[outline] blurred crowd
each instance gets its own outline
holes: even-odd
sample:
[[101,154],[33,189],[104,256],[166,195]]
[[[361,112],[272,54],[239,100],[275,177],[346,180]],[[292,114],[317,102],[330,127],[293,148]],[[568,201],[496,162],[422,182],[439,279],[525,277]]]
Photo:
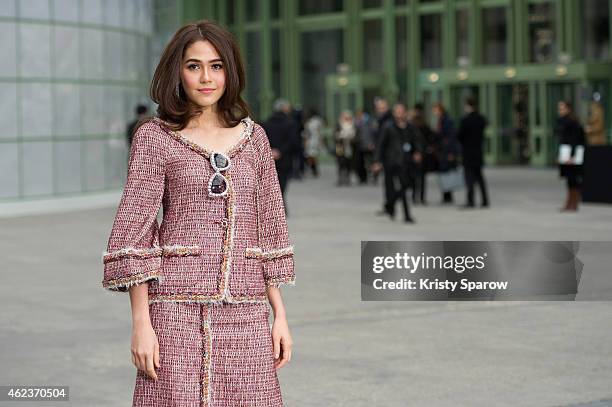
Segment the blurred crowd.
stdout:
[[[401,204],[404,222],[414,223],[415,219],[411,214],[410,205],[428,205],[427,180],[429,175],[435,175],[440,205],[454,205],[457,190],[465,189],[466,193],[460,209],[486,208],[490,206],[489,194],[483,170],[485,131],[487,120],[478,110],[477,102],[472,97],[464,100],[464,114],[455,121],[440,102],[431,107],[432,121],[428,121],[424,104],[418,103],[409,109],[402,101],[392,105],[384,98],[376,97],[373,102],[373,115],[363,110],[341,112],[335,124],[329,126],[315,108],[305,110],[292,106],[286,99],[277,99],[273,106],[273,112],[262,124],[268,136],[286,209],[288,214],[286,195],[289,181],[319,176],[319,162],[324,154],[330,154],[335,160],[337,171],[336,184],[339,188],[354,185],[377,185],[382,177],[382,205],[377,214],[395,219],[398,200]],[[560,175],[567,179],[567,197],[561,211],[576,211],[579,202],[582,171],[582,158],[577,158],[577,152],[585,143],[585,137],[593,126],[587,126],[587,133],[582,127],[569,102],[561,100],[558,105],[558,117],[555,128],[555,134],[561,146],[570,146],[569,161],[559,163]],[[134,124],[148,114],[146,106],[139,105],[136,110],[137,119],[128,125],[127,134],[130,143]],[[480,198],[477,206],[475,194],[477,188]]]
[[[481,195],[480,207],[489,207],[489,201],[485,179],[482,172],[484,133],[486,119],[478,113],[475,101],[469,98],[465,102],[465,113],[457,126],[441,103],[434,104],[431,112],[435,118],[435,126],[429,126],[423,104],[418,103],[410,109],[403,103],[398,102],[391,106],[385,98],[375,98],[374,103],[374,118],[362,111],[357,111],[353,117],[351,111],[345,111],[340,115],[334,134],[338,172],[337,186],[351,185],[350,173],[354,171],[359,184],[377,183],[379,174],[383,174],[383,205],[378,214],[394,218],[397,201],[402,203],[404,221],[411,223],[415,221],[410,212],[409,200],[414,204],[427,205],[427,174],[437,173],[441,204],[454,204],[453,192],[465,185],[467,189],[466,201],[462,208],[475,208],[474,187],[478,185]],[[411,190],[411,197],[406,196]]]
[[[477,112],[474,100],[466,99],[465,114],[457,128],[442,104],[435,104],[432,111],[436,118],[436,126],[430,127],[426,119],[426,113],[422,104],[417,104],[409,110],[401,101],[391,106],[385,98],[376,98],[373,103],[375,115],[371,115],[363,110],[341,112],[336,123],[330,127],[316,109],[302,110],[293,106],[284,98],[274,101],[273,112],[262,124],[269,138],[283,196],[287,190],[290,179],[300,180],[308,176],[319,177],[319,161],[323,155],[329,153],[334,157],[337,168],[336,186],[378,184],[382,175],[383,203],[379,214],[395,219],[395,208],[398,201],[403,204],[404,221],[414,223],[407,194],[411,190],[411,201],[415,204],[427,205],[427,173],[438,173],[441,202],[446,205],[454,202],[453,191],[467,185],[466,209],[476,207],[474,200],[474,186],[478,184],[481,194],[480,207],[487,207],[489,203],[485,180],[482,173],[483,157],[482,149],[486,119]],[[332,129],[331,135],[325,132],[328,127]]]

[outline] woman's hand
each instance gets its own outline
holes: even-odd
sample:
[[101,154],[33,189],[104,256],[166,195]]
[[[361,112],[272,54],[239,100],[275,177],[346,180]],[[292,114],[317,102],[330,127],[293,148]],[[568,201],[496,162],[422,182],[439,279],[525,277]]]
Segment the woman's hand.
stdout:
[[132,312],[132,342],[131,346],[132,362],[136,367],[144,372],[150,377],[157,381],[157,375],[154,368],[159,368],[159,346],[157,337],[153,329],[149,312],[148,297],[148,282],[144,282],[133,286],[129,289]]
[[293,344],[286,318],[283,316],[275,316],[275,317],[271,333],[272,334],[274,357],[274,363],[275,369],[279,369],[288,363],[291,359],[292,346]]
[[150,377],[155,380],[158,380],[155,368],[159,368],[159,346],[157,337],[152,327],[150,322],[145,322],[134,325],[132,333],[132,342],[131,346],[132,362],[138,369],[143,371]]

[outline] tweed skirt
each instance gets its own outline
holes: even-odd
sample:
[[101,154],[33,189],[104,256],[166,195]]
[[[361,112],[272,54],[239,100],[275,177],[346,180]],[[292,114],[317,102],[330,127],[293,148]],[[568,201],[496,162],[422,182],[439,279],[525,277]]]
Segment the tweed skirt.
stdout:
[[220,304],[173,302],[155,302],[149,305],[152,325],[158,339],[160,351],[160,366],[157,370],[158,381],[151,379],[142,370],[137,370],[133,402],[133,406],[144,407],[196,406],[205,407],[275,407],[283,405],[279,383],[274,364],[273,348],[269,322],[269,308],[267,303]]

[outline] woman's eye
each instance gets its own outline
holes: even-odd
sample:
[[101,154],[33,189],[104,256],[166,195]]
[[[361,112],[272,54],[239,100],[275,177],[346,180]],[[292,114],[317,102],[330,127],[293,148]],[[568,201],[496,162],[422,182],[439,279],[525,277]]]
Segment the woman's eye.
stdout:
[[191,70],[193,70],[194,67],[198,67],[198,65],[196,64],[190,64],[189,66],[188,64],[188,69]]
[[222,64],[213,64],[212,66],[214,70],[218,70],[222,69]]

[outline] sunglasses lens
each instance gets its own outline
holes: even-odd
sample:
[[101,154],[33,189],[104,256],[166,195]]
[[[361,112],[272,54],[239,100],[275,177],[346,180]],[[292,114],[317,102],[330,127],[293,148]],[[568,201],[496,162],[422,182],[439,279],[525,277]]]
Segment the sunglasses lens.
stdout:
[[220,174],[215,174],[212,179],[210,185],[210,191],[214,194],[221,194],[225,192],[227,188],[227,183],[225,177],[224,177]]
[[229,165],[229,160],[224,155],[219,153],[215,153],[213,156],[214,165],[215,165],[217,169],[221,171],[226,170]]

